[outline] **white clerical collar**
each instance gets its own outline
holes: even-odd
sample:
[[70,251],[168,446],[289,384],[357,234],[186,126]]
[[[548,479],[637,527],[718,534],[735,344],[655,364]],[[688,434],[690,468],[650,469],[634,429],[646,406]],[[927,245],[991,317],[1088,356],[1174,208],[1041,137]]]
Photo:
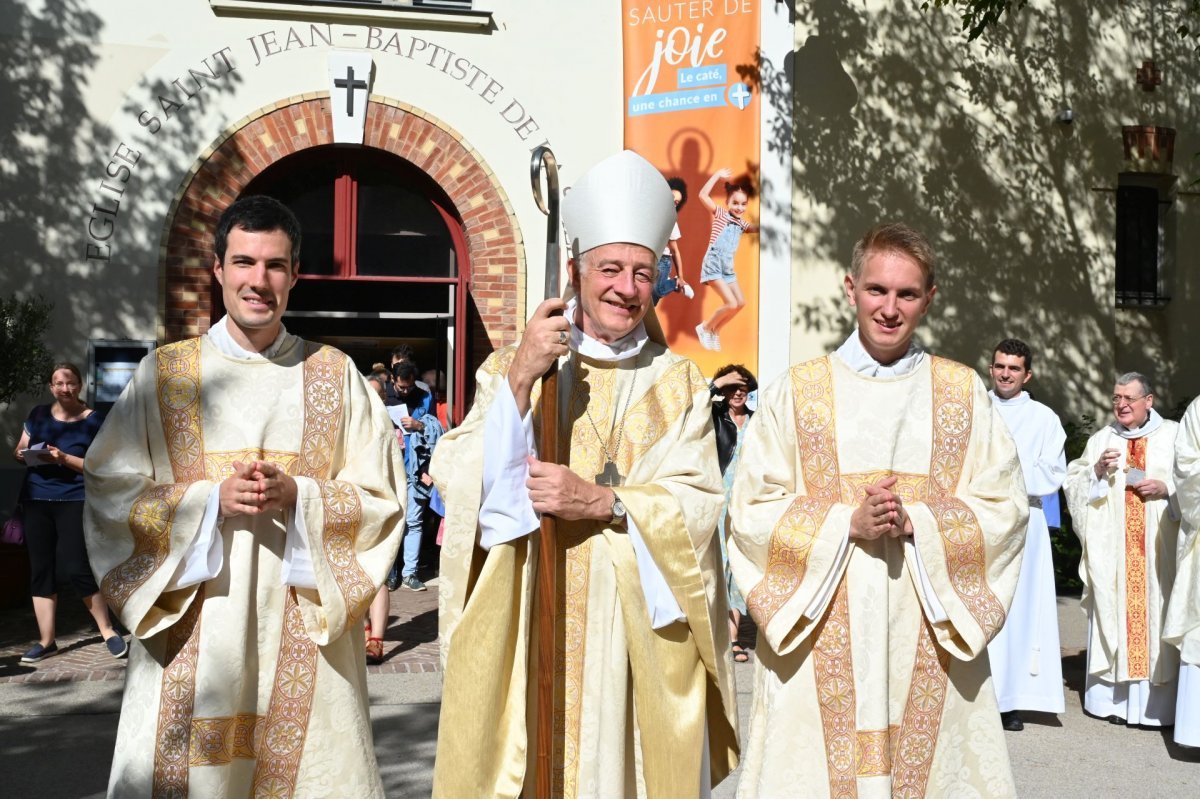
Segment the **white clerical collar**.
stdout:
[[1021,391],[1015,396],[1009,399],[1002,398],[996,394],[994,390],[989,390],[989,394],[994,404],[1005,406],[1016,406],[1025,404],[1031,400],[1027,391]]
[[639,322],[633,330],[625,336],[610,344],[602,342],[584,333],[575,323],[578,306],[578,297],[571,297],[564,312],[570,324],[571,338],[570,347],[581,355],[599,361],[616,362],[637,356],[649,339],[643,322]]
[[911,339],[906,353],[897,360],[887,364],[882,364],[873,358],[862,345],[857,327],[835,353],[844,362],[858,374],[870,377],[894,377],[906,375],[913,371],[924,361],[925,350],[915,338]]
[[1147,420],[1141,427],[1130,429],[1114,420],[1109,426],[1114,433],[1124,439],[1136,439],[1149,435],[1157,430],[1162,425],[1163,419],[1153,408],[1150,408]]
[[281,349],[288,335],[286,329],[281,325],[278,335],[267,348],[260,352],[243,349],[233,338],[228,329],[229,318],[226,314],[218,322],[211,326],[207,334],[211,343],[223,354],[242,360],[270,359],[276,356]]

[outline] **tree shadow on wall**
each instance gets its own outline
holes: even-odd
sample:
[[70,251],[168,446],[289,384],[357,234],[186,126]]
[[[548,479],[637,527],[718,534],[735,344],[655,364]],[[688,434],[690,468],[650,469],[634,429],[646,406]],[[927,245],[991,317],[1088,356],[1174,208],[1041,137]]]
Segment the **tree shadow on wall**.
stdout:
[[[939,353],[982,368],[995,342],[1010,335],[1025,338],[1047,355],[1039,364],[1039,391],[1054,407],[1084,409],[1107,392],[1114,337],[1112,243],[1114,224],[1113,194],[1091,191],[1091,186],[1112,186],[1121,167],[1120,127],[1137,114],[1129,50],[1114,47],[1103,25],[1118,29],[1125,11],[1113,0],[1101,4],[1060,4],[1044,9],[1028,8],[975,44],[966,44],[952,14],[926,13],[899,3],[871,13],[850,0],[819,0],[796,9],[798,45],[793,57],[794,91],[785,65],[761,64],[760,89],[777,110],[790,112],[792,124],[777,123],[768,138],[792,145],[794,194],[822,210],[822,224],[802,231],[793,246],[797,302],[793,322],[832,350],[852,328],[854,320],[832,286],[805,284],[816,279],[808,265],[848,264],[854,242],[870,225],[887,220],[903,220],[927,234],[939,255],[939,293],[922,336]],[[1075,106],[1078,122],[1073,129],[1054,124],[1054,113],[1063,105]],[[1196,127],[1196,113],[1185,107],[1169,111],[1176,128]],[[1173,358],[1165,351],[1156,361],[1160,378],[1171,373]],[[1158,46],[1170,50],[1177,42],[1164,40]]]
[[[0,249],[7,261],[0,273],[0,294],[43,294],[56,305],[46,340],[54,353],[78,352],[79,342],[86,342],[90,328],[73,315],[81,298],[74,289],[88,272],[83,265],[81,240],[86,227],[90,205],[81,194],[80,176],[89,170],[108,137],[105,128],[91,120],[85,101],[88,75],[97,62],[97,36],[102,23],[83,0],[61,0],[38,12],[14,0],[0,0],[0,19],[4,20],[5,33],[0,37],[0,163]],[[18,399],[12,406],[23,412],[25,403]]]
[[[190,164],[224,126],[219,120],[200,123],[216,93],[231,92],[241,78],[235,73],[211,82],[189,99],[165,79],[144,82],[130,89],[112,127],[93,118],[87,101],[100,78],[102,20],[84,0],[60,0],[39,11],[14,0],[0,0],[0,18],[5,19],[5,32],[0,39],[0,152],[0,245],[9,265],[0,272],[0,293],[44,293],[57,308],[46,339],[57,356],[82,359],[89,338],[143,337],[157,316],[156,284],[167,209],[186,177],[179,164]],[[157,99],[161,95],[186,101],[155,135],[133,121],[145,107],[161,115]],[[112,234],[103,222],[94,228],[111,248],[109,259],[88,258],[89,217],[111,220]],[[33,399],[19,399],[4,413],[4,429],[14,429],[13,414],[26,411]],[[116,211],[115,217],[94,213],[94,204]],[[113,159],[113,153],[121,149],[134,163]],[[137,134],[118,134],[113,128],[134,129]],[[197,53],[198,64],[208,53]]]

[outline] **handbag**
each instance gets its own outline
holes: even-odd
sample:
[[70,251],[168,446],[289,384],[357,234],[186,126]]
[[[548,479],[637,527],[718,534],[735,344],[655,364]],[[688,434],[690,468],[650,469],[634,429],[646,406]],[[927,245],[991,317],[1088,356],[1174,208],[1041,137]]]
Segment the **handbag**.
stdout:
[[22,507],[19,503],[14,509],[12,516],[3,524],[2,530],[0,530],[0,543],[10,544],[20,546],[25,545],[25,538]]
[[[11,516],[3,525],[0,531],[0,543],[22,546],[25,544],[25,536],[23,520],[23,507],[21,501],[18,499]],[[22,480],[21,487],[18,493],[19,499],[24,494],[27,480],[27,472]]]

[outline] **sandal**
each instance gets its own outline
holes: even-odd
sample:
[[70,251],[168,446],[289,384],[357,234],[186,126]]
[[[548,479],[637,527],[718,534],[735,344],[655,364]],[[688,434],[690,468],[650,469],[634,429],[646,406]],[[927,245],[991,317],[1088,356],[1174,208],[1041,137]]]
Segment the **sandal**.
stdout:
[[366,642],[365,648],[367,662],[373,664],[380,664],[383,660],[383,648],[382,639],[377,637],[370,637]]
[[736,642],[732,644],[733,661],[740,663],[748,662],[749,658],[749,654],[740,644]]

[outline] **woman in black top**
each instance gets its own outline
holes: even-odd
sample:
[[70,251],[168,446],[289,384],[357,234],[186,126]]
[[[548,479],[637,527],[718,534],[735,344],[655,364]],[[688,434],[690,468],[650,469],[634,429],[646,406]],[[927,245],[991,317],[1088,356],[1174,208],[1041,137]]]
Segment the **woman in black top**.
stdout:
[[757,382],[753,374],[741,364],[730,364],[717,371],[710,389],[713,396],[712,412],[717,444],[719,466],[722,472],[726,497],[726,510],[722,512],[717,530],[727,585],[727,597],[730,610],[730,632],[734,661],[746,662],[749,656],[739,641],[738,634],[741,618],[747,611],[744,599],[734,581],[729,565],[726,537],[726,519],[730,493],[745,426],[753,413],[747,406],[748,394],[757,389]]
[[[83,457],[99,429],[102,419],[81,401],[82,378],[77,367],[69,363],[58,363],[53,368],[49,384],[56,401],[35,407],[27,418],[13,457],[28,467],[22,498],[26,539],[31,569],[31,592],[40,639],[20,660],[33,663],[56,653],[55,622],[57,599],[56,573],[59,563],[91,613],[111,655],[124,657],[128,644],[113,630],[107,606],[92,573],[85,546],[82,521],[84,501]],[[41,452],[28,454],[30,447]]]

